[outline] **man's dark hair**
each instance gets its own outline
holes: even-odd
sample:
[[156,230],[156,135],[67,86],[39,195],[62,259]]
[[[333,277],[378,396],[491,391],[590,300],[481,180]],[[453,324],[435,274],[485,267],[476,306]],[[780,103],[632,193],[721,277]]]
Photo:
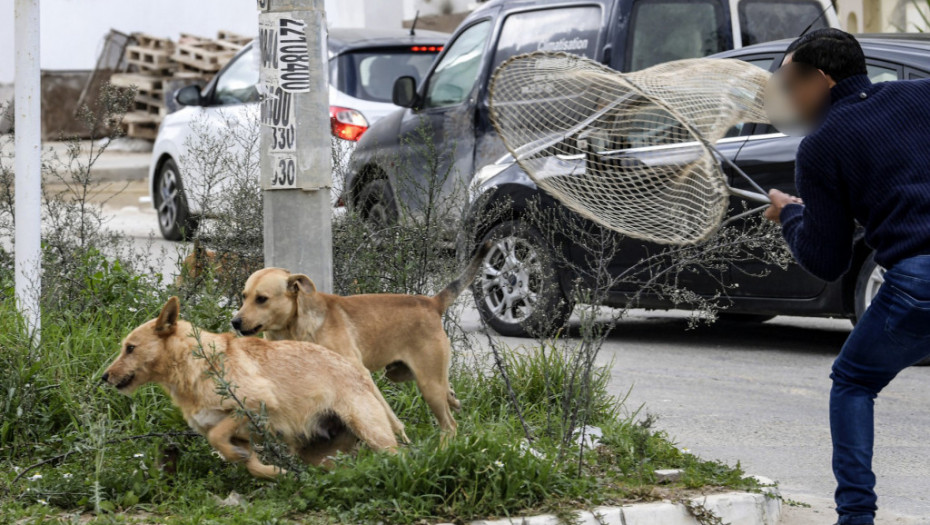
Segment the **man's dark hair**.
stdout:
[[864,54],[858,41],[850,34],[836,28],[825,28],[809,32],[794,41],[787,49],[787,53],[793,53],[792,62],[805,64],[821,70],[832,78],[835,82],[839,82],[849,77],[867,73]]

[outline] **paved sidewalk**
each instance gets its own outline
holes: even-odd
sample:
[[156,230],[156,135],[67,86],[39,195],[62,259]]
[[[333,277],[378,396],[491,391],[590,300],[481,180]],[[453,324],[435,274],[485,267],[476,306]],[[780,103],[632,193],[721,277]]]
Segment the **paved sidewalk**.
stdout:
[[[96,161],[92,172],[98,181],[138,181],[147,179],[151,155],[151,151],[128,151],[122,147],[126,144],[118,143],[104,151]],[[67,160],[69,143],[62,141],[47,141],[42,144],[43,160],[56,156],[63,161]],[[0,155],[5,156],[13,153],[14,145],[7,134],[0,137]],[[95,150],[97,146],[88,141],[81,141],[81,153],[89,156],[92,146]],[[141,145],[133,140],[131,147],[136,148]],[[81,161],[86,163],[86,159]]]

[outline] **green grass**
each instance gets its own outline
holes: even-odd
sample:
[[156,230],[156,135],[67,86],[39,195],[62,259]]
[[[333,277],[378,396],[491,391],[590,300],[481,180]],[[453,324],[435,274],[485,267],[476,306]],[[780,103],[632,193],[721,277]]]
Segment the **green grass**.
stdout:
[[[357,456],[343,456],[331,471],[315,469],[274,482],[256,481],[243,468],[220,461],[201,437],[192,435],[166,395],[154,386],[144,387],[129,399],[100,384],[99,376],[118,351],[120,339],[138,324],[155,316],[165,299],[176,291],[152,278],[138,276],[92,252],[83,263],[86,270],[55,291],[55,302],[43,311],[43,345],[33,350],[25,340],[11,297],[9,275],[0,275],[0,468],[0,523],[64,521],[75,515],[91,515],[98,523],[343,523],[455,521],[580,508],[654,497],[654,469],[684,468],[683,480],[663,493],[715,487],[755,488],[738,469],[685,454],[646,418],[621,417],[620,401],[607,394],[608,369],[598,369],[593,382],[593,397],[588,422],[604,429],[602,445],[585,454],[579,471],[577,449],[560,449],[563,420],[561,393],[571,376],[565,350],[552,347],[507,351],[508,367],[516,396],[535,439],[530,452],[524,444],[522,427],[509,403],[505,385],[497,372],[460,364],[452,370],[452,383],[462,403],[458,437],[441,447],[437,427],[413,384],[393,385],[377,377],[388,400],[406,425],[412,444],[395,457],[363,450]],[[182,300],[182,316],[207,329],[222,329],[231,315],[207,285],[202,293]],[[245,506],[224,506],[219,502],[234,491],[242,496]],[[174,469],[161,469],[166,450],[179,450]],[[14,483],[18,470],[49,460],[23,477]]]

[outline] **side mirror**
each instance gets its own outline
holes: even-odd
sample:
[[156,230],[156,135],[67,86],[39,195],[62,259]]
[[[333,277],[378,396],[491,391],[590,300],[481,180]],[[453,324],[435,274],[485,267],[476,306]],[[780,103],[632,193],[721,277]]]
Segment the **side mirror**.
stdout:
[[174,99],[181,106],[203,106],[203,100],[200,87],[196,85],[188,85],[175,92]]
[[416,91],[416,80],[410,76],[403,76],[396,79],[393,87],[392,100],[395,105],[408,108],[413,107],[416,101],[417,94]]

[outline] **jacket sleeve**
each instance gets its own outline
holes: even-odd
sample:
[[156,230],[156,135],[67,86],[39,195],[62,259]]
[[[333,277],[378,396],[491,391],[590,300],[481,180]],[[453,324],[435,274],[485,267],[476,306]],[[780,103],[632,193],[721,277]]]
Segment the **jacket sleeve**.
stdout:
[[792,204],[784,207],[780,216],[783,234],[795,258],[807,271],[824,280],[833,281],[841,277],[851,266],[853,239],[855,224],[848,200],[846,191],[838,170],[839,166],[833,148],[822,147],[805,139],[798,151],[796,167],[796,184],[804,205]]

